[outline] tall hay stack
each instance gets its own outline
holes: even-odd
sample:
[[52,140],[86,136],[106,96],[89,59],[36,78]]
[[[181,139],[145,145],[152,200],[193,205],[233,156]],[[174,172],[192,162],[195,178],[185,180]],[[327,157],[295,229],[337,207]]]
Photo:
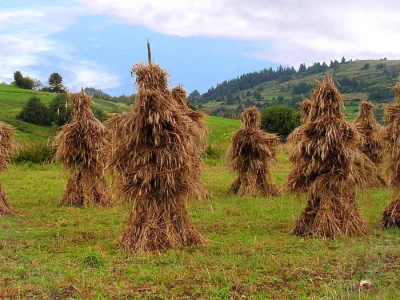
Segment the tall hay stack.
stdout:
[[[372,102],[366,101],[362,101],[360,104],[360,111],[358,116],[355,122],[356,127],[360,134],[361,138],[361,144],[360,142],[361,151],[378,167],[382,163],[383,157],[383,141],[381,137],[382,127],[376,120],[374,114],[374,106]],[[382,186],[388,186],[382,174],[378,171],[378,181],[377,185]]]
[[271,165],[275,160],[276,147],[279,143],[278,137],[274,134],[265,133],[260,128],[261,123],[259,110],[255,107],[248,107],[242,114],[242,119],[246,128],[239,130],[234,134],[228,151],[229,163],[230,168],[238,174],[236,181],[232,184],[231,191],[240,196],[249,196],[253,197],[264,196],[280,196],[280,189],[272,183],[269,169]]
[[381,225],[383,228],[396,227],[400,227],[400,79],[396,85],[395,100],[395,104],[385,106],[385,119],[388,124],[384,130],[383,135],[384,140],[387,147],[387,156],[389,178],[389,182],[391,189],[391,196],[390,201],[383,213],[383,217],[381,221]]
[[288,191],[301,192],[308,192],[306,208],[295,223],[294,233],[299,236],[307,236],[312,235],[327,238],[334,238],[338,236],[353,236],[366,235],[369,231],[369,226],[360,215],[356,200],[356,193],[357,187],[365,187],[372,182],[376,182],[377,172],[375,165],[359,150],[359,135],[355,125],[347,121],[342,112],[344,108],[342,97],[329,76],[314,89],[311,108],[307,121],[301,127],[299,134],[300,138],[291,150],[291,156],[295,158],[294,167],[288,177],[287,185]]
[[53,141],[53,146],[56,150],[54,157],[55,161],[62,163],[65,168],[72,171],[68,181],[67,187],[60,203],[67,206],[78,206],[111,205],[113,198],[105,180],[104,173],[107,156],[103,150],[107,143],[107,131],[105,127],[94,115],[90,107],[91,101],[91,97],[85,94],[82,88],[81,93],[73,93],[69,94],[72,107],[72,114],[70,122],[63,126]]
[[193,192],[193,170],[192,157],[198,155],[198,149],[194,147],[196,138],[187,128],[187,119],[167,88],[167,72],[163,70],[157,64],[149,63],[149,65],[138,64],[133,67],[132,74],[136,76],[136,83],[138,87],[138,92],[133,111],[119,116],[108,122],[114,132],[111,166],[119,173],[118,187],[122,195],[134,203],[124,231],[118,240],[119,247],[134,253],[139,253],[151,251],[161,251],[175,247],[191,245],[203,245],[204,241],[202,237],[192,224],[188,211],[187,204],[188,198]]
[[[12,148],[12,138],[13,134],[12,127],[6,124],[0,122],[0,172],[5,170],[10,160],[10,155]],[[13,212],[8,205],[5,196],[4,191],[0,183],[0,215],[8,215],[13,214]]]
[[204,120],[205,114],[202,112],[193,110],[188,106],[186,92],[182,86],[177,86],[171,89],[171,95],[173,99],[177,103],[182,115],[187,130],[193,138],[194,145],[192,147],[197,150],[196,155],[192,157],[193,173],[193,188],[192,186],[193,195],[191,196],[199,200],[210,197],[201,181],[201,177],[203,170],[203,163],[202,158],[204,154],[207,142],[207,127]]

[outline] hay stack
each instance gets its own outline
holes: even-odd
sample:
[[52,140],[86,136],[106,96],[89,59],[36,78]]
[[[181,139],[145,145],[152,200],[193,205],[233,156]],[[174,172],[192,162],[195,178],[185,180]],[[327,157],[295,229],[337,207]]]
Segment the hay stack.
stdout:
[[[360,111],[358,116],[355,122],[356,127],[360,134],[361,138],[361,144],[360,142],[361,151],[378,167],[382,163],[383,155],[383,141],[381,137],[382,126],[376,121],[373,110],[374,106],[372,102],[366,101],[362,101],[360,104]],[[378,181],[377,185],[382,186],[388,186],[382,174],[378,171]]]
[[346,120],[342,111],[344,107],[342,98],[331,78],[328,77],[314,89],[311,108],[307,121],[301,128],[299,133],[302,138],[297,143],[291,150],[291,156],[297,158],[294,162],[294,167],[289,175],[287,186],[290,191],[299,192],[308,191],[307,204],[305,210],[295,223],[294,234],[301,236],[313,235],[327,238],[334,238],[338,236],[353,236],[364,235],[369,232],[369,226],[360,215],[356,200],[356,190],[359,186],[364,187],[376,181],[377,171],[375,166],[359,149],[359,135],[354,124]]
[[[303,98],[305,99],[301,102],[300,107],[301,118],[303,125],[300,126],[293,130],[294,131],[288,135],[287,141],[290,147],[291,147],[295,146],[298,141],[302,139],[303,129],[304,129],[304,125],[307,121],[312,105],[312,101],[307,98]],[[296,158],[290,156],[288,160],[292,161],[296,160]]]
[[395,99],[395,104],[385,106],[385,119],[388,124],[384,130],[383,135],[387,156],[389,179],[390,179],[389,183],[391,188],[391,195],[390,202],[383,212],[383,217],[381,221],[381,225],[383,228],[396,227],[400,227],[400,79],[396,86]]
[[237,115],[235,113],[231,115],[232,120],[233,119],[237,119]]
[[261,123],[260,118],[260,113],[256,107],[249,107],[242,113],[242,119],[246,128],[237,131],[233,136],[232,141],[228,150],[229,162],[230,168],[238,174],[238,177],[231,187],[232,192],[241,196],[250,196],[254,197],[263,196],[280,196],[280,189],[271,183],[271,177],[269,169],[271,164],[275,161],[275,157],[276,147],[279,142],[276,135],[263,132],[260,128]]
[[110,120],[109,124],[114,131],[111,166],[116,169],[119,174],[118,188],[125,197],[133,202],[133,207],[124,231],[118,241],[119,247],[134,253],[153,251],[160,251],[175,247],[191,245],[201,245],[205,242],[202,237],[193,226],[188,212],[187,203],[188,197],[193,194],[192,189],[196,186],[193,182],[193,170],[192,157],[198,156],[198,148],[193,147],[198,137],[193,137],[187,126],[187,117],[183,114],[177,102],[173,100],[170,92],[167,87],[167,72],[161,69],[158,65],[150,63],[149,65],[138,64],[133,67],[132,74],[136,76],[136,83],[138,87],[138,92],[133,111]]
[[72,116],[70,122],[62,127],[60,131],[53,141],[53,147],[57,149],[54,157],[55,161],[62,163],[64,167],[72,171],[68,181],[66,190],[61,201],[62,204],[68,206],[77,206],[110,205],[112,202],[112,196],[104,177],[104,171],[107,157],[103,149],[107,143],[107,131],[103,124],[95,118],[90,106],[91,102],[91,97],[87,96],[82,89],[82,93],[73,93],[69,95],[72,106]]
[[197,150],[196,155],[192,157],[193,181],[195,186],[191,189],[194,193],[191,197],[199,200],[209,198],[209,195],[201,181],[201,177],[203,170],[203,164],[202,160],[207,142],[207,127],[204,120],[205,113],[193,110],[188,106],[186,92],[180,85],[171,89],[171,94],[173,99],[177,104],[183,115],[183,119],[187,130],[193,138],[194,145],[190,146]]
[[[11,142],[13,133],[12,128],[8,125],[0,122],[0,172],[5,170],[10,160],[10,155],[12,148]],[[12,210],[9,207],[6,200],[4,191],[0,183],[0,215],[8,215],[13,214]]]

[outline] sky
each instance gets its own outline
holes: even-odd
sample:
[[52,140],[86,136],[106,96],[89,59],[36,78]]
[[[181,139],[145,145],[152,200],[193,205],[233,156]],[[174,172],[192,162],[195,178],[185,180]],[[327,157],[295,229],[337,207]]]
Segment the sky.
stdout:
[[400,1],[387,0],[373,1],[274,0],[168,0],[84,0],[56,1],[0,0],[0,82],[11,83],[14,71],[20,70],[24,75],[39,79],[46,85],[50,73],[57,72],[62,75],[64,84],[73,92],[83,87],[96,87],[114,96],[136,92],[130,72],[134,64],[147,61],[146,39],[150,40],[152,50],[153,62],[158,63],[169,72],[170,87],[181,84],[189,93],[196,89],[203,93],[218,83],[246,73],[280,65],[288,66],[341,59],[377,59],[381,58],[400,59]]

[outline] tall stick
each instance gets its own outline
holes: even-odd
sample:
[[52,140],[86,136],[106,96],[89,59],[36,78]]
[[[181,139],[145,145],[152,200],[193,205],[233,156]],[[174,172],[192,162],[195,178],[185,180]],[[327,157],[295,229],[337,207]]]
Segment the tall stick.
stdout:
[[151,52],[150,43],[148,39],[147,38],[147,43],[148,57],[148,63],[151,64]]

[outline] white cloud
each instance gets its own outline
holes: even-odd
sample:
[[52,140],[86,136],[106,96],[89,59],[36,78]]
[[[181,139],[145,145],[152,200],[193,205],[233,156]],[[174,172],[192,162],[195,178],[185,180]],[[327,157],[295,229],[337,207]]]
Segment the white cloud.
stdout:
[[67,76],[63,78],[65,82],[69,89],[74,91],[80,90],[81,87],[93,87],[102,89],[107,90],[105,89],[113,88],[119,86],[119,81],[117,76],[108,72],[104,67],[95,63],[88,61],[78,61],[73,64],[65,64],[61,65],[61,68],[66,71]]
[[138,0],[134,1],[124,0],[75,0],[87,6],[92,13],[109,15],[121,22],[143,26],[159,33],[184,37],[193,36],[200,36],[212,38],[226,38],[255,41],[265,46],[263,50],[248,54],[254,57],[280,63],[293,64],[338,58],[342,56],[357,58],[400,58],[400,20],[397,15],[400,10],[400,2],[392,0],[316,1],[304,0],[300,1],[230,0],[213,1],[209,0],[151,0]]
[[[49,7],[14,9],[0,11],[0,82],[10,82],[13,78],[13,74],[17,69],[25,75],[40,79],[45,83],[49,75],[39,72],[44,67],[54,68],[66,70],[63,74],[64,79],[64,83],[68,88],[73,89],[82,85],[87,86],[90,84],[96,87],[105,89],[109,87],[114,87],[118,85],[118,78],[114,75],[109,73],[98,63],[80,59],[78,51],[66,41],[56,37],[56,35],[61,33],[76,21],[77,17],[85,13],[82,9],[76,6],[65,7],[60,6],[56,7]],[[102,80],[94,79],[96,73],[99,78],[101,75]],[[97,85],[105,82],[108,81],[104,86]],[[57,63],[53,65],[55,60]]]

